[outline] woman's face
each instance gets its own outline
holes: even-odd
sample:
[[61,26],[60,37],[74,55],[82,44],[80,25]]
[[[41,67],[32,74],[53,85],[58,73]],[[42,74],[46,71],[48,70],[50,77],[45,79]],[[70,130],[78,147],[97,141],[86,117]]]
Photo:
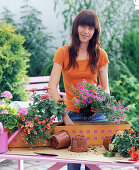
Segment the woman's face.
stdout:
[[84,25],[80,25],[78,26],[78,30],[79,40],[83,43],[88,43],[91,38],[93,37],[95,30],[95,28],[90,26]]

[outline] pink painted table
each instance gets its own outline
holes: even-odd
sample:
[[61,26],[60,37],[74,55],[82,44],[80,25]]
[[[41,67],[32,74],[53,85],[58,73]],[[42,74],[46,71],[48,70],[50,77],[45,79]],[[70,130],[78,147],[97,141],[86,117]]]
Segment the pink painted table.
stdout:
[[0,154],[0,159],[13,159],[18,160],[18,170],[23,170],[24,168],[23,161],[25,160],[42,161],[53,162],[57,162],[54,165],[47,169],[48,170],[58,170],[64,166],[69,163],[79,163],[83,164],[87,166],[92,170],[101,170],[98,165],[108,165],[125,166],[123,167],[127,166],[131,166],[134,167],[138,170],[139,170],[139,165],[136,161],[136,163],[127,163],[111,162],[104,162],[90,161],[80,160],[80,157],[78,160],[72,159],[65,159],[67,158],[63,159],[58,158],[55,156],[49,156],[35,155],[37,156],[23,155],[7,154]]

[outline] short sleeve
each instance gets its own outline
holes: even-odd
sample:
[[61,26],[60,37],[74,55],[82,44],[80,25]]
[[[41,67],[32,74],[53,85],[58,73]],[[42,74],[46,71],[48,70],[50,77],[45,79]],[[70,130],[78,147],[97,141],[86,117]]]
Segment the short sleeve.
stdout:
[[106,52],[104,51],[106,50],[100,49],[100,55],[97,66],[99,67],[97,68],[100,68],[109,63],[109,60]]
[[55,62],[59,64],[63,67],[64,63],[64,56],[62,48],[60,48],[62,47],[58,48],[53,59],[53,62]]

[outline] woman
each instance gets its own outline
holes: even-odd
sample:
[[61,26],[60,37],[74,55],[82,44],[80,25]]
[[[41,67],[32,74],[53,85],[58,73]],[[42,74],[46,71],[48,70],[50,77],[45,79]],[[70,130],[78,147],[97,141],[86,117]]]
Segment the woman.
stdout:
[[[54,63],[50,78],[49,85],[49,92],[56,103],[60,96],[57,90],[57,86],[58,86],[61,73],[62,71],[65,91],[66,95],[65,102],[67,106],[66,110],[66,114],[63,118],[65,125],[74,125],[74,121],[83,121],[84,119],[83,115],[79,113],[79,108],[76,108],[72,100],[73,98],[72,94],[69,91],[69,87],[73,86],[76,87],[79,82],[83,79],[91,83],[97,84],[97,78],[99,75],[99,83],[103,87],[105,92],[109,93],[108,76],[108,63],[109,61],[106,52],[101,48],[99,43],[100,31],[100,24],[96,13],[90,10],[83,10],[78,14],[74,20],[72,27],[71,38],[71,44],[69,45],[63,46],[58,49],[53,59]],[[104,121],[105,119],[104,114],[97,112],[96,114],[87,118],[87,121]],[[70,169],[80,169],[80,164],[69,164],[68,167]]]

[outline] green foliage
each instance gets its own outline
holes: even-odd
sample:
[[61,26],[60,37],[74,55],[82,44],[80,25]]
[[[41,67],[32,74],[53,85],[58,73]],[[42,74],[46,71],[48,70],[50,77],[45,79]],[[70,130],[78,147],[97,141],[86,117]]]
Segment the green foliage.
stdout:
[[25,38],[26,40],[24,44],[25,49],[26,49],[31,53],[30,60],[30,67],[28,68],[28,72],[29,76],[35,76],[40,75],[40,73],[45,63],[49,61],[49,51],[50,47],[49,46],[49,42],[51,41],[52,37],[51,35],[45,33],[46,28],[44,27],[40,18],[39,17],[41,13],[41,12],[36,10],[36,9],[28,5],[25,5],[21,7],[22,13],[22,15],[20,19],[21,22],[19,26],[18,27],[18,32],[22,34]]
[[0,92],[7,91],[11,91],[13,95],[14,100],[23,100],[27,98],[27,94],[24,89],[23,85],[26,83],[27,77],[27,70],[26,70],[28,67],[27,63],[29,60],[29,58],[30,54],[24,49],[23,44],[25,41],[24,37],[20,34],[16,34],[15,30],[13,26],[4,22],[0,23]]
[[123,63],[127,66],[131,73],[139,80],[139,73],[138,75],[139,71],[139,32],[133,31],[131,32],[129,32],[125,33],[123,38],[121,51],[122,55],[122,59]]
[[132,77],[127,77],[127,75],[121,75],[119,80],[118,81],[114,81],[110,84],[112,84],[111,91],[112,95],[116,97],[117,100],[121,100],[123,104],[129,108],[129,113],[127,115],[127,121],[129,121],[134,129],[139,133],[139,127],[138,129],[139,121],[139,101],[139,83],[136,78]]
[[28,108],[28,114],[26,115],[21,115],[21,119],[19,121],[19,127],[20,129],[23,125],[25,134],[23,139],[25,143],[29,144],[30,147],[34,147],[36,142],[39,141],[43,141],[43,143],[44,143],[50,139],[53,134],[54,129],[52,128],[54,127],[53,122],[56,116],[59,119],[57,120],[62,120],[62,118],[65,114],[65,106],[66,106],[62,100],[59,100],[58,103],[55,103],[55,102],[50,96],[47,92],[45,93],[41,95],[40,94],[36,94],[36,92],[33,92],[32,99],[33,97],[33,102]]
[[123,131],[118,131],[115,136],[111,144],[109,144],[109,149],[112,151],[118,151],[119,154],[124,157],[129,157],[129,153],[128,152],[131,147],[134,146],[136,150],[139,150],[139,137],[136,136],[134,130],[132,129],[125,129],[123,133]]

